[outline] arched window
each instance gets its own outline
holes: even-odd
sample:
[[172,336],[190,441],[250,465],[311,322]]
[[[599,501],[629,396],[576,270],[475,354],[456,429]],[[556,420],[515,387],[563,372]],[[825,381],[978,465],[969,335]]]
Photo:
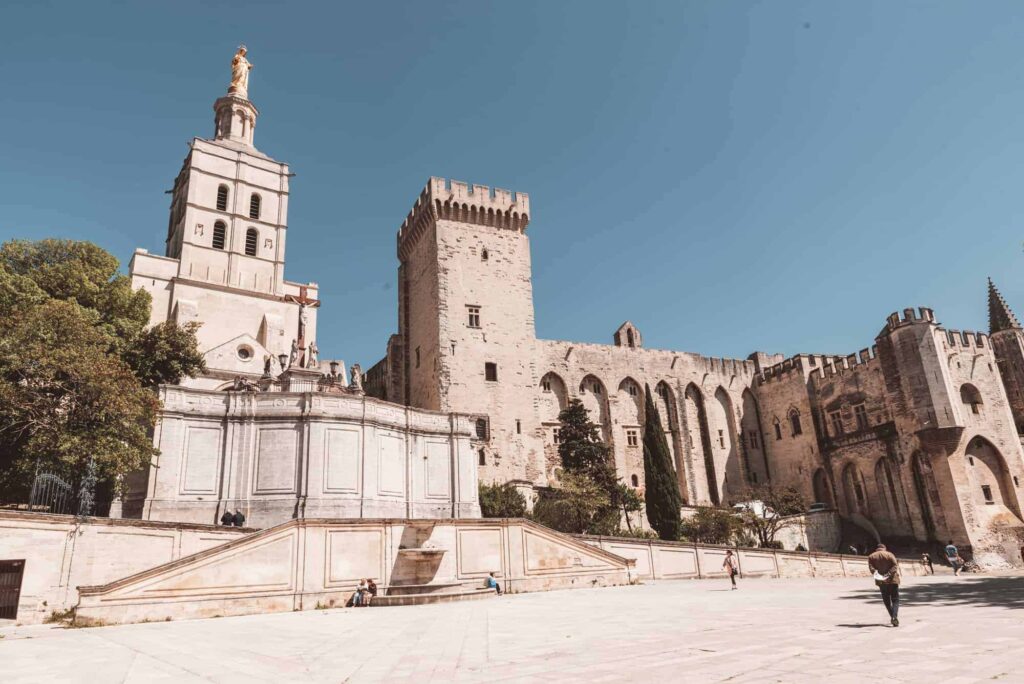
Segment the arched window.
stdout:
[[794,409],[789,413],[789,418],[791,425],[791,430],[792,436],[796,436],[802,434],[802,429],[799,412]]
[[631,482],[633,487],[636,488],[639,486],[639,480],[637,475],[633,474],[631,477]]
[[961,400],[965,406],[969,406],[972,413],[980,415],[981,407],[983,403],[981,395],[979,391],[974,385],[968,383],[963,385],[960,390]]
[[225,185],[219,185],[217,193],[216,208],[220,211],[226,211],[228,203],[228,187]]
[[256,256],[258,243],[258,231],[254,228],[249,228],[246,233],[245,248],[245,254],[249,256]]
[[215,221],[212,239],[212,247],[215,249],[222,250],[225,248],[226,238],[226,224],[222,221]]
[[261,210],[261,199],[260,195],[253,193],[251,196],[250,201],[249,216],[253,219],[259,219]]

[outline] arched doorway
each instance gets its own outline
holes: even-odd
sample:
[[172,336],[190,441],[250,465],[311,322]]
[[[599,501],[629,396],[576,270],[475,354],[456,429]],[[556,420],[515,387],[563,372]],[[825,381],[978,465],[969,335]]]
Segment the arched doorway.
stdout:
[[764,483],[770,480],[763,439],[760,423],[759,407],[753,394],[749,389],[745,389],[742,394],[742,413],[740,422],[742,435],[740,441],[744,447],[746,472],[749,480],[752,484]]
[[828,480],[827,475],[824,468],[818,468],[813,477],[813,491],[816,503],[826,503],[833,509],[835,506]]
[[662,381],[657,384],[653,400],[659,413],[676,469],[680,491],[684,504],[689,501],[689,489],[687,482],[690,475],[684,462],[678,410],[675,394],[667,382]]
[[989,441],[981,437],[975,437],[970,441],[966,450],[967,471],[972,500],[979,506],[1004,506],[1020,516],[1011,478],[1002,455]]

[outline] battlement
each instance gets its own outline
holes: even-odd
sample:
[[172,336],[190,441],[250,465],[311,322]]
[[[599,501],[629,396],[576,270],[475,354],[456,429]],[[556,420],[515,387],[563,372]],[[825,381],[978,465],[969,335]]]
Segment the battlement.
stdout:
[[988,334],[981,332],[970,331],[950,330],[939,328],[940,331],[944,333],[948,344],[952,347],[961,347],[971,349],[983,349],[987,347]]
[[877,345],[861,350],[857,353],[844,356],[805,354],[798,354],[781,362],[761,371],[758,377],[762,384],[780,380],[784,380],[798,374],[805,379],[815,378],[822,379],[850,371],[858,372],[874,364],[877,358]]
[[530,208],[528,194],[480,185],[470,184],[438,177],[431,177],[398,231],[397,240],[400,259],[412,247],[430,222],[439,219],[524,232],[529,222]]
[[905,325],[920,323],[936,324],[933,309],[925,307],[920,307],[917,309],[911,308],[907,308],[903,310],[901,319],[900,312],[895,312],[889,315],[887,319],[886,326],[880,334],[885,334]]

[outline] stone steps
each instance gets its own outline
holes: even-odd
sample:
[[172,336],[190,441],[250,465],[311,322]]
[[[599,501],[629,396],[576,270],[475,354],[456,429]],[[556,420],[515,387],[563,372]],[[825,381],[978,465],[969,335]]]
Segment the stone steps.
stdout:
[[493,589],[485,588],[478,588],[468,591],[433,592],[378,596],[371,601],[369,607],[405,606],[412,605],[422,605],[439,603],[485,599],[497,595]]

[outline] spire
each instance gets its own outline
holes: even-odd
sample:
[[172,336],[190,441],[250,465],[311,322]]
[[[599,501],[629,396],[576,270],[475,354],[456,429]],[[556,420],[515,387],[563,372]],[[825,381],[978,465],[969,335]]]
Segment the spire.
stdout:
[[992,282],[991,277],[988,280],[988,296],[989,318],[990,334],[1012,329],[1021,329],[1021,326],[1005,301]]

